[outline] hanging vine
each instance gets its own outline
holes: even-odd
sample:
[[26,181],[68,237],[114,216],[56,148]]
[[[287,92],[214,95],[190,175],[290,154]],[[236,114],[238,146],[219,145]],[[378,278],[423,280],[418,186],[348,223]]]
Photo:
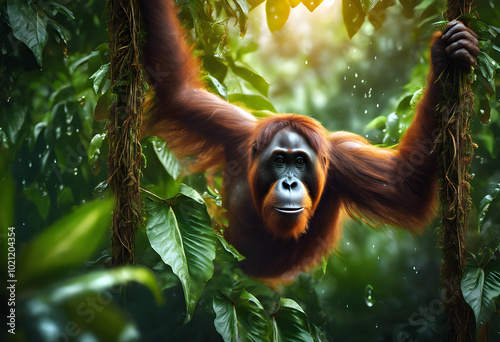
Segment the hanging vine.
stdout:
[[[443,85],[443,98],[437,110],[438,126],[438,135],[436,143],[439,165],[439,189],[441,222],[440,239],[443,263],[441,270],[441,278],[442,286],[445,292],[444,304],[447,312],[447,327],[444,341],[475,341],[475,330],[474,315],[472,309],[465,303],[460,286],[463,270],[466,265],[465,234],[467,223],[467,216],[471,202],[469,194],[471,177],[468,171],[471,164],[473,153],[473,143],[468,132],[470,118],[474,111],[474,102],[467,73],[450,66],[440,78]],[[445,15],[448,21],[456,19],[462,15],[470,13],[472,0],[448,0]]]
[[111,247],[113,252],[112,261],[113,266],[134,263],[135,241],[135,236],[141,217],[140,182],[140,169],[142,161],[142,152],[140,142],[140,128],[142,120],[143,88],[143,80],[141,72],[142,41],[141,36],[142,27],[138,0],[109,0],[110,13],[109,30],[110,38],[111,68],[111,84],[116,100],[110,111],[108,126],[109,152],[108,161],[108,181],[116,200],[113,214]]

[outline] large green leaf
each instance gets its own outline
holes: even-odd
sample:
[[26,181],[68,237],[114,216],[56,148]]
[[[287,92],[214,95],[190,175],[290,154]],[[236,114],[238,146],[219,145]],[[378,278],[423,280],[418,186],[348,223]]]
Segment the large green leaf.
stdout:
[[108,270],[101,270],[88,273],[82,275],[65,282],[53,290],[48,297],[51,303],[57,304],[76,296],[91,292],[101,292],[116,285],[120,285],[134,281],[146,286],[153,294],[158,305],[163,302],[163,297],[159,285],[153,272],[145,267],[133,266],[127,266]]
[[212,277],[214,269],[213,262],[215,255],[216,237],[211,226],[211,221],[202,198],[196,191],[182,184],[179,189],[180,194],[176,196],[171,206],[164,202],[146,202],[146,207],[148,218],[146,226],[149,239],[152,247],[160,256],[165,263],[169,265],[182,282],[184,292],[187,312],[185,322],[190,322],[196,304],[203,291],[206,282]]
[[45,15],[41,9],[33,2],[28,2],[16,0],[9,0],[7,4],[7,12],[11,28],[14,36],[25,44],[33,53],[39,65],[42,66],[42,60],[43,50],[48,40],[48,36],[46,28],[47,24],[44,19]]
[[271,333],[269,325],[269,314],[265,312],[263,307],[256,297],[244,290],[243,290],[239,298],[234,302],[223,294],[219,293],[214,296],[213,306],[216,316],[214,323],[216,329],[226,342],[233,341],[248,341],[263,342],[271,340]]
[[180,163],[173,153],[170,149],[169,150],[165,141],[155,137],[151,138],[154,151],[158,158],[161,163],[169,175],[170,174],[175,180],[179,177],[181,169]]
[[305,313],[301,307],[293,300],[285,298],[280,298],[280,307],[278,311],[274,316],[274,341],[296,341],[313,342],[308,321]]
[[56,280],[56,278],[64,276],[69,271],[83,264],[94,252],[99,245],[110,226],[113,200],[95,200],[80,207],[72,213],[64,217],[43,232],[25,247],[20,257],[19,270],[19,283],[28,286],[37,286]]
[[471,261],[469,261],[464,271],[461,283],[462,290],[465,301],[470,305],[474,312],[476,319],[476,324],[477,330],[483,324],[491,319],[492,314],[496,311],[496,306],[495,301],[500,295],[500,260],[492,260],[483,268]]

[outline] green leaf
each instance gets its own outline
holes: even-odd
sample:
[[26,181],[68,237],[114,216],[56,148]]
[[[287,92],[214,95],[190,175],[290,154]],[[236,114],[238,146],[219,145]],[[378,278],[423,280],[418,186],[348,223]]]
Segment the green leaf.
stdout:
[[109,89],[101,96],[100,96],[97,102],[96,106],[94,110],[94,117],[96,121],[100,122],[104,120],[107,116],[109,112],[109,109],[111,105],[112,99],[113,98],[112,93],[110,89]]
[[328,342],[328,340],[321,330],[315,325],[313,325],[313,332],[312,332],[314,340],[320,342]]
[[374,129],[379,129],[384,128],[387,120],[387,117],[382,115],[375,118],[369,123],[365,126],[365,130]]
[[267,97],[268,96],[269,84],[264,78],[248,68],[236,65],[234,61],[230,58],[228,58],[228,62],[231,69],[237,76],[243,79],[251,84],[258,92]]
[[324,1],[322,0],[302,0],[302,2],[307,9],[311,12],[312,12]]
[[247,54],[252,53],[258,50],[259,45],[257,43],[253,42],[249,42],[248,44],[244,45],[237,50],[237,60],[241,60],[243,56]]
[[171,175],[174,180],[178,178],[180,174],[181,168],[180,164],[178,160],[170,149],[169,150],[165,141],[155,137],[151,138],[152,145],[156,155],[157,155],[158,159],[163,166],[167,173]]
[[231,255],[238,261],[242,261],[246,259],[243,255],[238,252],[235,247],[228,243],[223,236],[216,234],[216,235],[218,239],[225,251],[226,251]]
[[396,113],[392,113],[387,116],[386,126],[387,134],[392,138],[398,138],[399,136],[399,118],[397,114]]
[[238,93],[233,93],[228,96],[229,103],[244,105],[243,106],[250,110],[258,110],[256,111],[267,110],[276,113],[277,111],[271,103],[267,98],[261,95],[253,95]]
[[28,286],[39,286],[43,283],[52,282],[58,277],[65,276],[68,271],[73,270],[89,259],[99,245],[110,226],[113,200],[95,200],[80,207],[70,214],[65,216],[39,235],[24,248],[19,260],[19,283]]
[[386,12],[388,7],[395,5],[395,0],[380,0],[374,3],[372,0],[369,0],[370,5],[368,6],[369,10],[365,10],[365,13],[368,13],[368,18],[370,22],[376,30],[379,30],[382,26],[387,16]]
[[15,37],[24,43],[33,53],[39,65],[42,66],[43,51],[48,41],[48,36],[46,28],[45,14],[43,12],[39,7],[32,2],[28,3],[16,0],[9,0],[7,3],[7,12],[10,26]]
[[50,301],[55,304],[63,302],[73,297],[88,293],[93,293],[100,292],[117,285],[122,285],[134,281],[148,287],[155,297],[157,304],[163,303],[163,297],[155,275],[151,270],[141,266],[127,266],[106,270],[101,270],[88,273],[82,275],[65,282],[56,288],[49,297]]
[[484,222],[490,206],[492,202],[493,202],[500,192],[500,183],[496,185],[491,193],[488,194],[481,200],[479,208],[479,227],[481,227]]
[[418,89],[420,90],[415,91],[410,101],[410,108],[413,110],[411,111],[415,111],[418,104],[423,97],[423,88]]
[[50,207],[51,200],[46,191],[40,191],[37,185],[36,187],[30,187],[24,191],[23,189],[23,194],[35,204],[41,217],[45,220],[47,219]]
[[286,1],[282,0],[266,0],[266,17],[268,26],[271,32],[279,31],[283,27],[287,20],[289,16],[290,12],[290,6]]
[[75,17],[72,11],[71,11],[66,7],[58,3],[54,2],[53,2],[48,5],[53,6],[54,6],[57,11],[58,12],[64,15],[69,19],[74,20],[75,18]]
[[365,18],[365,13],[362,8],[360,0],[342,0],[342,12],[345,26],[348,34],[351,39],[358,31],[361,27],[364,22]]
[[274,341],[296,341],[313,342],[314,340],[311,335],[308,321],[305,313],[301,307],[293,300],[285,298],[280,298],[280,307],[278,311],[274,316]]
[[106,91],[105,87],[110,75],[110,63],[109,63],[102,65],[94,74],[90,76],[90,78],[95,94],[99,95],[103,95]]
[[[500,69],[499,63],[497,62],[487,54],[485,52],[481,51],[477,59],[477,64],[476,69],[484,79],[482,83],[487,93],[490,97],[494,95],[496,86],[495,85],[495,80],[496,70]],[[480,81],[483,80],[479,77]]]
[[19,134],[24,123],[26,118],[27,110],[26,106],[24,104],[17,101],[9,101],[3,105],[2,115],[0,115],[0,127],[2,127],[6,136],[7,136],[10,146],[16,144]]
[[70,36],[70,32],[65,28],[57,21],[51,18],[47,17],[46,18],[47,22],[52,28],[58,32],[60,38],[63,40],[64,44],[67,44],[68,41]]
[[244,36],[246,33],[248,17],[249,10],[250,8],[249,3],[245,0],[236,0],[234,1],[235,5],[237,14],[236,17],[240,27],[240,36]]
[[208,75],[207,75],[203,77],[203,79],[206,83],[206,84],[211,91],[216,94],[220,97],[227,101],[228,99],[227,91],[224,85],[221,84],[215,77]]
[[461,283],[462,290],[465,301],[470,305],[474,312],[476,319],[476,328],[479,329],[481,325],[490,320],[493,313],[495,312],[496,308],[495,300],[500,296],[500,260],[491,260],[484,269],[480,267],[473,262],[469,260],[467,266],[464,270]]
[[91,166],[95,164],[96,163],[100,156],[100,150],[103,142],[106,137],[106,134],[96,134],[92,139],[89,146],[88,151],[88,161]]
[[224,341],[243,341],[241,342],[251,341],[260,342],[271,341],[269,321],[269,316],[265,311],[262,305],[255,296],[243,290],[239,298],[234,302],[221,293],[217,293],[214,297],[213,306],[216,316],[214,323],[216,330],[222,337]]
[[195,306],[204,289],[206,282],[212,277],[214,269],[213,262],[215,255],[216,238],[211,226],[211,222],[203,200],[197,192],[183,184],[180,189],[180,194],[176,196],[171,206],[163,202],[146,202],[146,209],[148,216],[146,227],[148,237],[152,247],[179,278],[183,286],[187,311],[185,323],[191,320]]

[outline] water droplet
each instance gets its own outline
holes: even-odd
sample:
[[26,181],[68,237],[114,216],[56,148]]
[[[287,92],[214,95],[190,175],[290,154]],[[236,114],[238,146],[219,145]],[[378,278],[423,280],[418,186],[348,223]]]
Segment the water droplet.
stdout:
[[354,76],[355,76],[356,79],[358,76],[358,74],[356,72]]
[[372,307],[375,303],[374,295],[374,291],[373,287],[369,284],[365,287],[365,303],[368,307]]
[[307,59],[305,62],[306,66],[308,63]]
[[365,109],[364,114],[367,114],[368,112],[368,110],[366,110]]

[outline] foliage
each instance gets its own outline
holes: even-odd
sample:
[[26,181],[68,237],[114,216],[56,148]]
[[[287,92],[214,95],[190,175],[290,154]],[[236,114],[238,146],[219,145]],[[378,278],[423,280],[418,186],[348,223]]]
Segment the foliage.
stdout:
[[489,194],[484,197],[480,204],[476,230],[477,234],[469,245],[470,255],[462,280],[462,286],[465,298],[468,304],[473,308],[476,319],[476,326],[478,330],[485,323],[489,321],[496,310],[496,304],[500,297],[500,264],[497,257],[500,250],[500,216],[499,211],[494,209],[500,208],[500,197],[497,196],[500,192],[500,184],[493,183]]
[[[110,203],[99,199],[107,196],[107,137],[104,132],[105,120],[112,97],[109,88],[109,54],[106,24],[108,13],[102,1],[21,1],[9,0],[0,6],[0,79],[2,83],[0,113],[0,226],[4,235],[15,228],[18,257],[18,340],[56,339],[75,340],[84,336],[98,340],[145,340],[218,341],[257,336],[258,340],[325,340],[374,341],[386,340],[415,341],[438,340],[443,311],[438,290],[439,258],[432,229],[415,239],[408,234],[391,230],[380,232],[349,222],[337,253],[330,258],[323,269],[300,275],[295,282],[275,289],[243,274],[236,263],[243,258],[219,234],[227,221],[219,193],[222,180],[220,172],[187,175],[183,164],[175,159],[162,140],[150,137],[142,140],[143,164],[141,179],[145,223],[136,236],[136,261],[140,266],[103,270],[103,265],[109,261],[109,235]],[[329,20],[326,27],[319,13],[323,1],[265,1],[223,0],[195,1],[177,0],[184,26],[188,28],[206,73],[204,80],[211,91],[260,115],[281,111],[315,114],[329,128],[352,130],[386,146],[394,145],[412,121],[412,112],[425,83],[427,40],[444,7],[442,1],[342,1],[342,8],[330,9],[327,18],[337,11],[344,16],[344,23]],[[493,311],[498,300],[498,190],[498,152],[500,132],[496,94],[498,85],[497,62],[500,58],[498,28],[491,24],[500,22],[500,9],[491,1],[478,1],[478,20],[471,17],[471,24],[480,35],[482,56],[476,69],[475,98],[479,119],[471,124],[472,139],[479,144],[473,164],[473,205],[468,247],[470,258],[464,277],[464,295],[476,313],[477,323],[485,323],[492,317],[492,333],[499,328]],[[296,28],[293,16],[305,6],[320,18],[309,23],[318,34],[311,38]],[[277,31],[267,41],[260,38],[263,19],[251,16],[260,9],[269,17],[271,11],[277,11],[278,19],[267,21],[268,29]],[[248,26],[259,24],[244,39]],[[7,250],[7,240],[2,238],[2,250]],[[53,326],[53,336],[42,327]]]

